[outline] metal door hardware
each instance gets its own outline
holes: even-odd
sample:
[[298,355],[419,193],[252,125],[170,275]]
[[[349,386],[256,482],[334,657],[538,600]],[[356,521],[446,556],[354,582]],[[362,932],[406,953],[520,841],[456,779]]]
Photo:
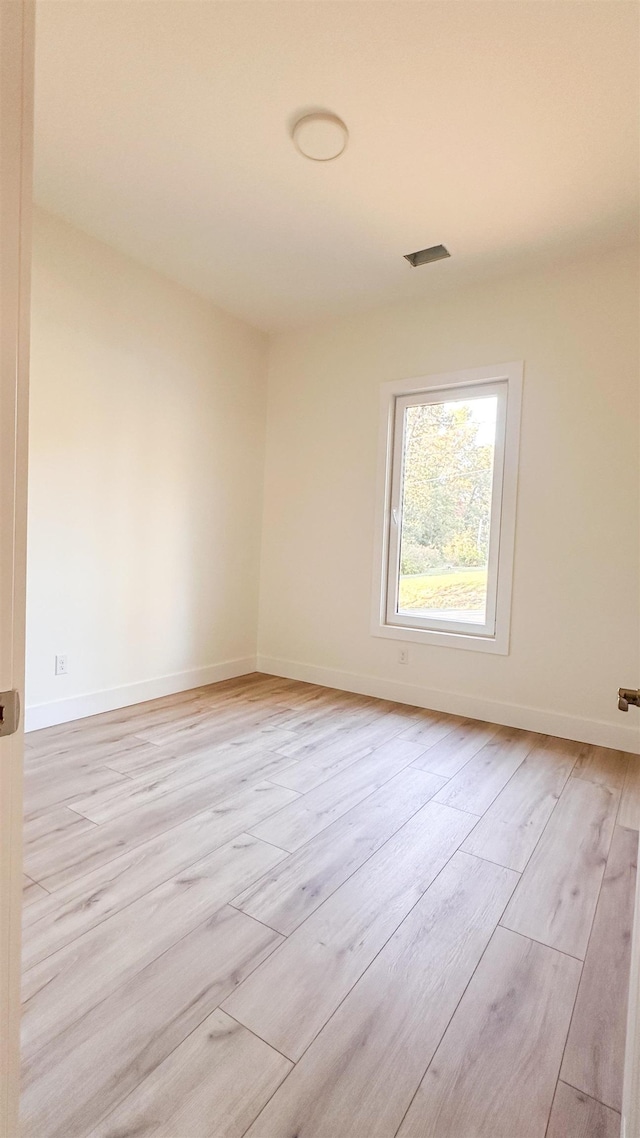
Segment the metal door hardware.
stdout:
[[632,689],[620,688],[618,694],[618,709],[627,713],[630,705],[640,707],[640,689]]
[[17,731],[20,719],[20,700],[18,690],[12,690],[10,691],[0,692],[0,737],[10,735]]

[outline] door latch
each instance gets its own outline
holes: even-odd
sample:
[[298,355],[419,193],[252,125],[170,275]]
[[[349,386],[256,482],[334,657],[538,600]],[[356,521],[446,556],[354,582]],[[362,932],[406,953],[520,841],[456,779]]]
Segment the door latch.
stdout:
[[17,731],[20,720],[20,699],[18,690],[12,690],[8,691],[0,692],[0,737],[11,735]]
[[632,689],[620,688],[618,694],[618,709],[627,713],[630,705],[640,707],[640,689]]

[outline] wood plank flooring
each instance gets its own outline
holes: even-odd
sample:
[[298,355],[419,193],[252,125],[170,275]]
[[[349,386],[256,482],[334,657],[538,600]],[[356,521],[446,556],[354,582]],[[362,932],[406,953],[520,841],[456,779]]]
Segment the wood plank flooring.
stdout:
[[579,961],[504,928],[498,927],[445,1033],[398,1133],[400,1138],[457,1138],[461,1135],[488,1138],[511,1138],[515,1135],[544,1133],[580,976]]
[[621,1119],[619,1114],[574,1088],[560,1081],[557,1086],[546,1138],[620,1138]]
[[254,675],[27,735],[25,768],[24,988],[22,1138],[435,1138],[614,1138],[619,1129],[631,921],[640,819],[640,757],[264,675]]
[[[561,1079],[616,1110],[621,1111],[622,1100],[619,1073],[624,1057],[626,1019],[623,998],[626,993],[626,969],[633,924],[633,895],[631,891],[636,871],[637,843],[634,831],[617,827],[614,835],[587,952],[571,1027],[564,1056]],[[623,993],[616,993],[615,984],[623,985]]]

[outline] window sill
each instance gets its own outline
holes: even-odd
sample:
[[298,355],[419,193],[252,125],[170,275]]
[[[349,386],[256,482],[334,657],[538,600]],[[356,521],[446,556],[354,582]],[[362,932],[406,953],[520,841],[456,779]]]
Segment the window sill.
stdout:
[[508,634],[497,633],[492,637],[455,632],[418,629],[396,625],[377,623],[370,629],[373,636],[427,645],[505,655],[509,655],[509,643]]

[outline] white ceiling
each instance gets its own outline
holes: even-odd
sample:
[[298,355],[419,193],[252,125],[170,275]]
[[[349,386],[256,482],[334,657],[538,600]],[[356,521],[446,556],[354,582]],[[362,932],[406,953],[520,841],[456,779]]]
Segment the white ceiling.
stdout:
[[[633,237],[638,215],[638,5],[620,0],[417,0],[43,0],[38,4],[36,98],[36,198],[43,206],[192,288],[261,328],[272,330],[441,289],[546,258],[623,243]],[[327,109],[345,119],[351,134],[347,151],[332,164],[302,159],[288,136],[292,120],[311,109]],[[439,242],[449,246],[452,259],[413,270],[401,255]]]

